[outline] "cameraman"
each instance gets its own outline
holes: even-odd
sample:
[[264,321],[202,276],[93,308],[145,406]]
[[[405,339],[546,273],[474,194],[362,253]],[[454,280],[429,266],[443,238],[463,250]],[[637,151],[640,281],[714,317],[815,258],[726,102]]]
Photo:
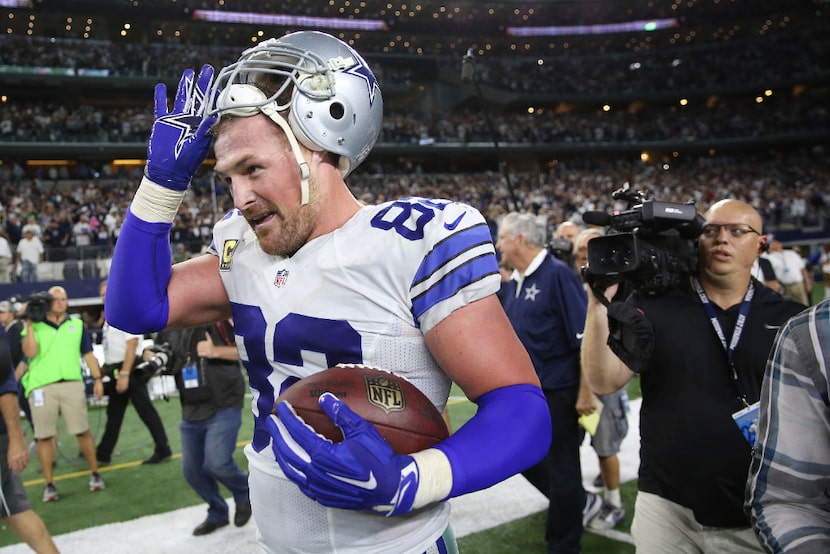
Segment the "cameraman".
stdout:
[[[207,518],[192,531],[194,535],[205,535],[229,524],[229,508],[219,489],[220,482],[232,492],[236,508],[234,522],[237,527],[245,526],[251,515],[248,482],[248,475],[239,468],[233,457],[242,420],[243,401],[246,388],[234,335],[233,323],[229,320],[210,325],[180,330],[167,330],[160,332],[156,338],[156,344],[168,343],[173,352],[166,371],[174,374],[182,408],[182,419],[180,426],[182,453],[182,469],[186,480],[198,495],[208,503]],[[157,354],[150,348],[143,351],[143,360],[150,360]]]
[[[43,495],[43,502],[55,501],[59,498],[52,475],[58,415],[62,415],[67,432],[76,436],[80,450],[91,471],[89,486],[91,491],[103,490],[104,483],[98,472],[94,441],[88,426],[86,391],[80,359],[85,361],[94,379],[93,394],[97,400],[104,396],[100,370],[89,334],[81,319],[67,315],[68,302],[66,290],[59,286],[49,288],[48,296],[29,300],[26,309],[26,326],[23,332],[22,350],[30,362],[22,380],[32,413],[38,456],[46,486]],[[46,314],[41,318],[46,303],[51,296]]]
[[[637,373],[641,374],[641,457],[632,533],[638,553],[691,552],[755,552],[761,550],[743,511],[743,498],[752,449],[733,420],[733,414],[758,401],[767,357],[779,326],[805,307],[780,295],[750,276],[753,263],[768,239],[759,233],[763,221],[755,209],[743,202],[729,199],[714,203],[705,215],[706,224],[698,241],[699,264],[697,274],[661,295],[646,295],[635,290],[622,304],[612,303],[614,319],[609,320],[607,307],[591,293],[581,353],[583,369],[594,393],[608,393],[622,388]],[[614,327],[611,344],[626,360],[617,357],[607,343],[611,323]],[[612,298],[617,286],[607,287],[605,297]]]

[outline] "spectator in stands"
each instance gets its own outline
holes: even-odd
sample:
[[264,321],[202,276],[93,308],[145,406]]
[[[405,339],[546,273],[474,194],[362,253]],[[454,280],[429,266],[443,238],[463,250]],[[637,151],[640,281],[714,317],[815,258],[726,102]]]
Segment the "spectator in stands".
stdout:
[[778,280],[782,284],[784,294],[805,305],[810,305],[811,280],[806,268],[806,263],[799,253],[792,248],[784,248],[783,243],[774,238],[770,243],[769,251],[767,256],[772,265]]
[[[80,450],[91,471],[89,485],[91,492],[103,490],[105,484],[98,472],[94,440],[89,430],[86,391],[80,359],[84,360],[94,380],[93,395],[99,399],[104,395],[99,365],[93,351],[91,339],[81,320],[67,314],[68,302],[67,293],[62,287],[54,286],[47,291],[51,297],[46,315],[40,321],[40,311],[47,308],[36,307],[31,299],[27,302],[23,334],[22,351],[29,361],[27,370],[22,379],[32,412],[38,455],[45,485],[42,500],[46,502],[59,500],[59,495],[53,481],[53,466],[58,415],[62,416],[67,432],[76,436]],[[33,322],[32,316],[39,320]]]
[[58,553],[58,550],[43,521],[31,508],[23,483],[19,475],[29,463],[29,452],[20,422],[17,398],[17,383],[14,376],[14,368],[5,331],[0,328],[0,489],[3,501],[0,505],[0,516],[5,524],[9,525],[20,538],[34,551],[40,554]]
[[11,283],[11,273],[13,266],[13,255],[10,244],[8,240],[7,235],[4,231],[0,230],[0,283]]
[[830,387],[830,300],[824,300],[790,320],[780,330],[767,364],[760,400],[758,431],[746,489],[746,509],[758,539],[766,551],[772,553],[784,552],[823,553],[830,552],[830,507],[827,500],[827,492],[830,488],[830,472],[826,469],[830,455],[830,405],[827,400]]
[[579,415],[595,411],[595,398],[581,378],[579,362],[580,339],[585,320],[586,294],[578,277],[570,266],[552,256],[545,247],[545,228],[534,215],[511,212],[501,220],[496,246],[506,264],[513,269],[511,280],[503,286],[502,300],[505,311],[520,340],[527,350],[541,382],[550,412],[552,426],[551,445],[546,458],[522,474],[550,500],[545,535],[549,552],[578,552],[583,528],[601,508],[602,500],[594,494],[585,491],[582,485],[579,448],[583,437],[578,421]]
[[28,215],[26,221],[26,222],[23,226],[21,231],[24,236],[27,231],[31,230],[36,238],[41,239],[43,238],[43,233],[42,228],[34,215]]
[[66,257],[64,249],[66,247],[71,235],[65,233],[58,221],[57,216],[49,219],[44,232],[44,246],[47,252],[48,259],[51,261],[63,261]]
[[[107,464],[111,462],[113,451],[117,443],[127,406],[131,401],[140,418],[149,431],[155,446],[154,453],[142,464],[157,464],[172,457],[172,453],[163,423],[150,398],[147,388],[147,381],[133,375],[132,370],[143,349],[140,349],[143,336],[130,334],[110,326],[104,321],[102,333],[104,350],[104,364],[101,371],[105,378],[104,393],[108,396],[106,425],[96,450],[96,457],[99,464]],[[99,295],[105,304],[107,283],[105,279],[99,286]]]
[[85,213],[79,214],[78,221],[73,226],[72,230],[73,236],[73,242],[83,257],[85,257],[88,251],[88,247],[92,244],[92,229],[88,217]]
[[44,252],[44,248],[40,240],[34,234],[34,230],[28,228],[17,246],[17,256],[20,267],[19,273],[21,282],[30,283],[38,281],[38,268],[43,259]]
[[[245,525],[252,515],[247,474],[238,467],[233,457],[242,420],[242,410],[246,385],[235,340],[232,322],[228,320],[211,325],[192,328],[181,331],[163,331],[156,336],[156,344],[169,343],[173,352],[173,361],[168,370],[174,373],[182,407],[182,420],[180,424],[182,451],[182,470],[188,483],[200,497],[208,503],[207,518],[193,530],[193,535],[205,535],[229,524],[229,508],[219,489],[220,483],[231,491],[236,506],[233,523],[239,527]],[[154,352],[147,348],[143,354],[144,360],[152,358]]]
[[22,225],[17,214],[11,211],[6,218],[6,225],[5,229],[10,243],[14,246],[18,244],[22,237]]
[[172,256],[172,263],[174,264],[182,262],[190,258],[191,257],[186,248],[184,243],[178,242],[180,243],[175,243],[175,249]]
[[[758,400],[767,356],[778,326],[805,307],[778,294],[751,277],[751,267],[767,239],[757,231],[762,227],[761,217],[751,205],[730,199],[714,203],[705,214],[706,225],[698,240],[699,272],[663,294],[650,296],[635,290],[625,301],[606,304],[590,294],[581,355],[583,368],[593,391],[605,394],[622,388],[638,373],[642,392],[641,418],[641,460],[632,532],[638,554],[655,554],[669,552],[755,552],[759,547],[742,507],[751,447],[735,423],[732,415]],[[613,299],[617,286],[607,287],[605,297]],[[609,324],[614,329],[609,346]]]

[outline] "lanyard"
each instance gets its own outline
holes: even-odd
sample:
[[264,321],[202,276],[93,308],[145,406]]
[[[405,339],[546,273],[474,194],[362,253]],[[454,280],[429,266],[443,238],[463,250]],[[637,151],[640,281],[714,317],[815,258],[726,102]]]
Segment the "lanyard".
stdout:
[[694,277],[693,282],[697,293],[716,333],[721,342],[726,354],[733,381],[737,390],[738,397],[744,406],[749,406],[744,389],[739,379],[734,359],[734,352],[740,339],[754,293],[754,284],[750,283],[739,310],[739,314],[730,340],[728,344],[714,307],[696,277]]

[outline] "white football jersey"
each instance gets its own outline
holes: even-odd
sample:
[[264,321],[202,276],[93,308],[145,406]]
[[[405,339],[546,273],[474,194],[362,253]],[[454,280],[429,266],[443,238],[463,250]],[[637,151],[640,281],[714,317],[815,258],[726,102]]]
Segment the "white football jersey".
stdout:
[[249,376],[255,425],[253,442],[247,449],[251,472],[251,496],[262,542],[270,552],[423,552],[444,532],[449,520],[449,503],[436,504],[409,515],[389,518],[349,510],[329,509],[309,499],[283,475],[274,458],[265,422],[280,391],[299,379],[339,363],[359,363],[384,368],[406,377],[429,397],[440,412],[445,408],[451,383],[427,350],[423,335],[454,310],[498,291],[500,280],[490,231],[480,213],[469,206],[449,201],[408,198],[363,208],[341,228],[308,242],[292,258],[266,255],[260,248],[255,235],[239,212],[234,210],[215,226],[212,252],[220,257],[220,273],[232,306],[237,346]]

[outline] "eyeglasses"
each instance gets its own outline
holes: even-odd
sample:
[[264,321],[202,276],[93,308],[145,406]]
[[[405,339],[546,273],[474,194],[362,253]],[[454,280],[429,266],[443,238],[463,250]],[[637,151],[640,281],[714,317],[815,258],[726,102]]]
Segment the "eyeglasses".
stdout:
[[761,234],[749,225],[745,224],[719,224],[709,223],[704,228],[702,232],[702,236],[710,239],[720,236],[721,230],[724,229],[734,238],[741,238],[748,234],[753,233],[759,235]]

